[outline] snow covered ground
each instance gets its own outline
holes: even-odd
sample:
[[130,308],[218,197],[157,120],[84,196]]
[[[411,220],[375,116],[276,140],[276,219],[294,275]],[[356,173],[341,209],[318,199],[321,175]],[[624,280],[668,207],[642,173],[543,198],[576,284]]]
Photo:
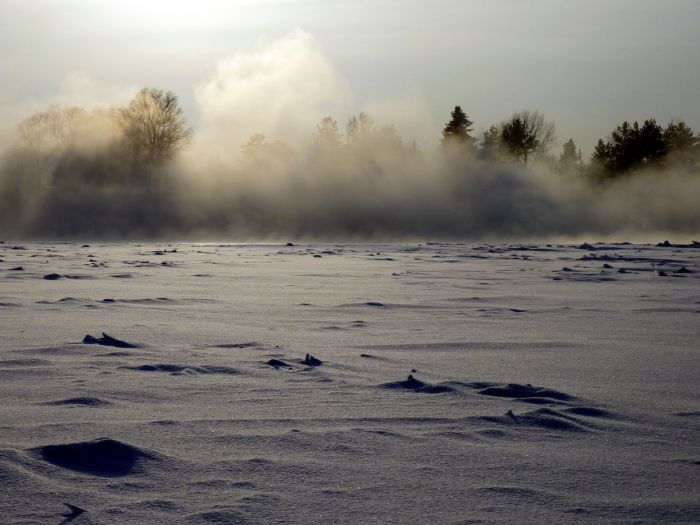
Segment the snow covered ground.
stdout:
[[[450,244],[391,245],[15,244],[6,242],[0,252],[0,524],[453,523],[698,523],[700,518],[700,245],[631,245],[537,246]],[[84,509],[70,513],[64,502]]]

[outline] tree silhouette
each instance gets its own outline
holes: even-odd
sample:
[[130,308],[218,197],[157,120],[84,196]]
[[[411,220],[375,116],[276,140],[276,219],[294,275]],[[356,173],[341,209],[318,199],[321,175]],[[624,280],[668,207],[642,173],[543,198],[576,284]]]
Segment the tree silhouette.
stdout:
[[531,112],[526,110],[515,114],[507,121],[502,124],[500,130],[501,141],[506,152],[516,160],[526,165],[531,160],[537,161],[544,155],[555,140],[554,124],[545,120],[543,115],[539,111]]
[[674,164],[678,164],[686,168],[692,168],[700,159],[700,139],[695,137],[691,128],[683,121],[669,123],[663,132],[663,138],[666,148],[669,163]]
[[493,124],[487,131],[483,133],[483,137],[481,143],[479,153],[480,157],[486,160],[496,160],[501,154],[502,147],[501,140],[500,131],[498,127]]
[[191,135],[191,129],[187,127],[183,111],[178,102],[177,96],[172,92],[154,88],[142,88],[126,107],[120,109],[125,143],[129,156],[133,162],[144,165],[161,165],[172,159],[174,155],[189,139]]
[[648,165],[660,165],[667,153],[667,149],[663,134],[663,128],[657,123],[655,119],[650,119],[645,121],[639,131],[639,155],[643,164]]
[[602,139],[599,139],[595,147],[591,157],[591,168],[595,174],[605,176],[609,175],[612,170],[612,148],[610,144]]
[[641,127],[636,121],[630,124],[627,120],[614,129],[608,141],[599,140],[592,157],[593,163],[598,166],[604,175],[613,176],[646,167],[657,167],[661,166],[668,150],[664,137],[664,131],[655,119],[647,119]]
[[561,173],[571,173],[580,168],[581,162],[581,152],[577,148],[572,138],[565,143],[563,145],[562,152],[557,163],[557,170]]
[[471,136],[473,122],[468,117],[458,104],[451,113],[451,120],[445,126],[442,132],[443,137],[442,142],[443,145],[453,145],[465,147],[470,151],[473,151],[476,139]]
[[684,150],[692,148],[696,141],[691,128],[683,121],[669,123],[663,132],[663,137],[669,151],[675,151]]

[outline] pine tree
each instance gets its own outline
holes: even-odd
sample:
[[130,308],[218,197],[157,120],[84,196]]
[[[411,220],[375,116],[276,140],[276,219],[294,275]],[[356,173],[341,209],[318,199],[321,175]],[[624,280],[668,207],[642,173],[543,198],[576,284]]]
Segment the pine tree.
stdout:
[[607,174],[612,171],[612,148],[610,143],[601,139],[599,139],[595,147],[591,157],[591,164],[593,169],[603,175]]
[[456,145],[465,147],[473,152],[476,139],[471,135],[473,123],[464,112],[458,104],[451,113],[451,119],[446,125],[442,132],[443,137],[442,142],[443,145]]
[[561,173],[571,173],[580,168],[581,160],[580,152],[577,148],[572,138],[563,144],[563,150],[561,155],[557,164],[557,170]]
[[667,163],[678,165],[691,169],[700,159],[699,151],[700,147],[700,140],[695,137],[691,128],[683,121],[669,123],[663,132],[663,138],[667,153]]
[[618,175],[642,168],[649,167],[657,167],[662,165],[667,154],[667,145],[664,139],[664,131],[655,119],[647,119],[641,127],[636,121],[630,124],[627,120],[613,130],[608,141],[599,140],[592,157],[594,164],[603,169],[605,175]]
[[493,125],[484,133],[479,152],[480,157],[486,160],[495,160],[500,156],[502,147],[501,142],[500,131],[498,127]]

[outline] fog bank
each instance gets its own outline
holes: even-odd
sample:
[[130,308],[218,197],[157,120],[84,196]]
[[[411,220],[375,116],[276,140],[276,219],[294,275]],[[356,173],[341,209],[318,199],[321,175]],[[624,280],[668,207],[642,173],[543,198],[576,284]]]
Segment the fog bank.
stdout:
[[[53,108],[29,127],[24,125],[3,153],[0,168],[0,233],[3,237],[53,239],[151,239],[266,240],[311,239],[335,240],[476,239],[540,239],[624,236],[638,239],[658,235],[676,235],[687,238],[700,233],[700,172],[671,166],[597,183],[578,173],[560,173],[552,160],[526,166],[472,154],[447,146],[425,146],[425,137],[435,134],[419,102],[401,100],[377,102],[370,107],[371,113],[348,113],[353,98],[347,86],[308,34],[298,30],[283,39],[249,53],[240,53],[219,63],[210,78],[193,88],[202,114],[194,136],[165,161],[155,163],[133,139],[138,130],[124,124],[124,109],[86,104],[87,109]],[[323,116],[339,114],[339,121]]]

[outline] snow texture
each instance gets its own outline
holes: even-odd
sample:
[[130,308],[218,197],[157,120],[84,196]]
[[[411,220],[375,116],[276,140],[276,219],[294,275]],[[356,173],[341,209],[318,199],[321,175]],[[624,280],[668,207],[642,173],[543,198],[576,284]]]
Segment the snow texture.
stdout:
[[477,245],[429,243],[409,245],[64,244],[0,243],[0,522],[4,524],[89,524],[446,523],[700,523],[700,345],[700,246],[692,244]]

